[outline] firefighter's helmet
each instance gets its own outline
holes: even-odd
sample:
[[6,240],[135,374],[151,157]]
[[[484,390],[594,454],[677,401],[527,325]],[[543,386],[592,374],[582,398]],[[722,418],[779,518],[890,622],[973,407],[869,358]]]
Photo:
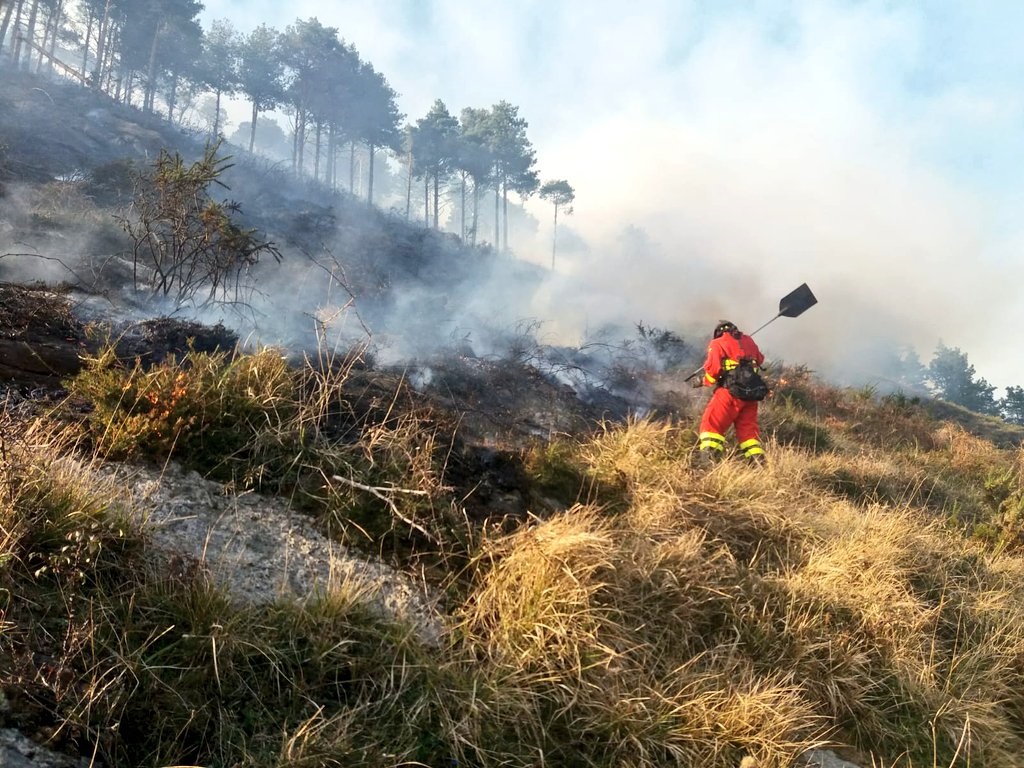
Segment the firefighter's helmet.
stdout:
[[739,330],[735,324],[726,320],[721,320],[714,329],[713,333],[713,337],[717,339],[726,333],[735,336],[739,335]]

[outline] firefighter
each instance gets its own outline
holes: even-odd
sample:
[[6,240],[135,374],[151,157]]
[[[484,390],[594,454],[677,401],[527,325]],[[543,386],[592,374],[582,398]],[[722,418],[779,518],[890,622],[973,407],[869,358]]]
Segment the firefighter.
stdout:
[[[707,464],[722,458],[725,450],[725,432],[734,425],[740,451],[746,459],[763,465],[765,456],[759,437],[758,403],[767,393],[767,388],[759,374],[765,358],[750,335],[741,332],[734,323],[722,320],[715,326],[703,368],[703,379],[696,379],[693,387],[714,387],[714,391],[704,411],[700,426],[699,455],[701,464]],[[752,369],[760,391],[743,392],[736,386],[730,387],[730,378],[740,379],[738,372],[741,367]]]

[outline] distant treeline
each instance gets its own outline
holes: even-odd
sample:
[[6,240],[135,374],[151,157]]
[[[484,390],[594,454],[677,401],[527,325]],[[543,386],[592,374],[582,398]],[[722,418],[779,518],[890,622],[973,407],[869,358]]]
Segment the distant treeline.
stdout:
[[927,394],[964,407],[976,412],[1000,417],[1011,423],[1024,424],[1024,386],[1008,386],[1004,398],[995,397],[996,387],[978,375],[973,364],[969,362],[968,355],[956,347],[948,347],[940,341],[928,366],[923,364],[915,350],[907,349],[897,354],[891,362],[892,382],[907,393]]

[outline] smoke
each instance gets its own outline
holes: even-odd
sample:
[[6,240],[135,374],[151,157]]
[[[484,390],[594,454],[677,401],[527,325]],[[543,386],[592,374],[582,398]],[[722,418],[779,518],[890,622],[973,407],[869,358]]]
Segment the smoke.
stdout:
[[[640,11],[609,2],[498,2],[476,17],[459,1],[367,5],[342,1],[328,11],[300,1],[277,11],[263,5],[261,20],[281,26],[314,13],[326,24],[335,24],[397,88],[403,109],[415,119],[440,97],[453,109],[511,100],[529,122],[543,178],[567,178],[577,191],[574,216],[564,222],[588,247],[559,257],[558,274],[537,312],[567,339],[604,320],[647,320],[679,328],[708,328],[721,316],[752,329],[773,316],[779,297],[806,280],[821,301],[800,320],[779,319],[758,339],[774,357],[805,363],[845,381],[884,379],[885,349],[912,344],[927,362],[939,340],[967,351],[980,374],[1001,386],[1024,382],[1024,362],[1006,359],[1004,330],[1024,318],[1012,288],[1023,275],[1012,258],[1022,234],[1017,218],[1021,194],[1011,169],[1019,165],[1022,98],[1011,75],[1024,61],[1010,30],[1024,9],[966,9],[947,3],[817,0],[743,3],[651,2]],[[519,257],[543,265],[550,261],[550,209],[530,201],[542,228],[532,249],[517,243]],[[645,233],[649,248],[625,248],[621,238],[632,229]],[[230,6],[212,1],[209,15],[223,14]]]
[[[786,13],[737,12],[709,22],[676,67],[658,67],[659,76],[646,79],[642,90],[654,98],[629,96],[603,119],[580,121],[573,137],[552,136],[541,155],[553,159],[579,190],[572,227],[585,234],[592,251],[565,268],[586,282],[591,323],[599,312],[641,316],[678,328],[728,317],[750,331],[774,316],[779,298],[806,280],[821,302],[799,320],[780,319],[758,338],[772,357],[806,363],[840,382],[880,381],[891,375],[883,366],[894,348],[913,345],[927,362],[940,338],[967,351],[981,374],[1001,386],[1024,381],[1024,363],[1007,359],[1004,333],[1023,313],[1013,291],[1022,271],[1008,259],[1021,235],[998,221],[1002,205],[986,178],[949,162],[949,149],[966,136],[998,132],[1021,113],[1019,96],[1003,104],[982,94],[968,100],[961,86],[936,83],[926,92],[906,84],[927,74],[928,21],[909,5],[792,3]],[[622,248],[622,234],[632,228],[645,232],[646,248]],[[655,38],[652,48],[664,55],[669,46]]]
[[[965,350],[980,374],[999,387],[1024,383],[1024,361],[1006,353],[1009,333],[1024,317],[1015,289],[1024,275],[1016,255],[1024,238],[1017,214],[1021,196],[1015,170],[1024,144],[1019,127],[1024,101],[1010,75],[1024,60],[1009,31],[1024,9],[961,11],[955,4],[832,0],[708,4],[655,0],[638,11],[608,2],[498,2],[477,18],[459,1],[369,4],[346,0],[326,8],[301,0],[288,4],[208,2],[206,18],[231,17],[243,32],[262,22],[281,28],[312,15],[337,28],[399,91],[401,107],[414,121],[439,97],[453,110],[508,100],[519,107],[538,155],[541,179],[566,178],[576,190],[575,214],[560,217],[556,269],[551,273],[551,207],[533,198],[526,205],[539,230],[512,232],[515,260],[494,256],[475,266],[471,254],[442,238],[400,244],[411,253],[422,246],[433,249],[426,275],[405,259],[384,265],[376,248],[388,232],[387,217],[364,210],[361,221],[338,221],[315,247],[286,252],[281,268],[261,271],[261,294],[252,298],[250,328],[263,341],[291,343],[329,332],[341,343],[352,343],[371,329],[381,361],[411,359],[461,345],[480,355],[498,354],[530,329],[546,344],[580,344],[606,326],[630,329],[640,322],[674,330],[699,348],[716,320],[729,318],[749,332],[774,317],[780,297],[807,281],[820,302],[799,319],[780,318],[757,336],[772,359],[803,363],[844,384],[886,380],[893,349],[914,347],[926,363],[939,340]],[[74,234],[75,243],[47,243],[46,253],[97,250]],[[248,104],[237,101],[229,107],[237,120],[248,117]]]
[[0,280],[25,283],[39,281],[50,284],[86,284],[90,282],[118,239],[118,227],[110,216],[94,207],[82,190],[79,180],[56,180],[47,184],[7,183],[0,198]]

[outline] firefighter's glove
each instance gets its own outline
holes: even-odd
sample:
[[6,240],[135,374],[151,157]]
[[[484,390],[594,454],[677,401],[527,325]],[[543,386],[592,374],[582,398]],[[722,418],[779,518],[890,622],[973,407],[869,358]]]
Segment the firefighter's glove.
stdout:
[[703,387],[703,382],[702,378],[695,377],[691,383],[691,388],[698,389]]

